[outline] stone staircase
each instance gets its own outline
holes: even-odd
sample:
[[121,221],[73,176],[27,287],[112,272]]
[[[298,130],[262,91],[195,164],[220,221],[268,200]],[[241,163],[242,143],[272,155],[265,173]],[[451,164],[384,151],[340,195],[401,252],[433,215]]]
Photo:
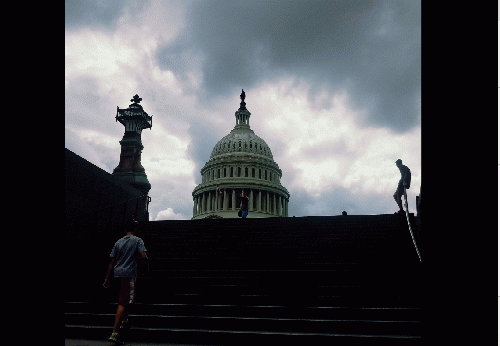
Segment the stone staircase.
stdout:
[[[373,340],[404,339],[408,341],[422,338],[421,307],[422,268],[412,242],[404,215],[349,215],[345,216],[251,219],[225,219],[147,222],[139,235],[144,239],[149,259],[149,271],[140,268],[137,286],[136,304],[131,312],[132,327],[127,337],[131,341],[226,345],[262,342],[267,343],[295,341],[317,344]],[[116,287],[105,290],[102,285],[114,240],[109,237],[95,246],[92,252],[98,259],[81,261],[80,265],[88,276],[88,281],[69,277],[65,301],[65,333],[68,338],[106,339],[111,332],[117,297]],[[84,256],[85,250],[95,239],[72,241],[72,253]]]

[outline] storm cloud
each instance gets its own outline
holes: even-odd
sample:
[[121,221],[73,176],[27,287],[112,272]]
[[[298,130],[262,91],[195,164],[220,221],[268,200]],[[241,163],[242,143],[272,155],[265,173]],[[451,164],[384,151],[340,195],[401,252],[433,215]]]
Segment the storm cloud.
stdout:
[[202,77],[202,87],[208,98],[221,96],[243,85],[250,88],[264,81],[291,75],[305,80],[311,84],[308,100],[313,101],[318,94],[325,91],[332,95],[342,89],[348,90],[352,100],[352,104],[361,109],[367,109],[367,121],[374,126],[390,127],[394,132],[404,132],[419,124],[420,102],[420,3],[416,1],[276,1],[265,2],[199,1],[190,3],[186,12],[186,29],[174,42],[159,47],[156,57],[160,66],[181,76],[194,67],[200,65]]

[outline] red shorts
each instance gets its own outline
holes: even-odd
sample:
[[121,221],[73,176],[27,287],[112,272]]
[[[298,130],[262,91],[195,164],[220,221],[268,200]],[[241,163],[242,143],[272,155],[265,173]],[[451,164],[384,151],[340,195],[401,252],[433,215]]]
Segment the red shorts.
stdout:
[[125,305],[132,304],[134,303],[135,295],[135,286],[136,280],[135,278],[125,277],[121,277],[123,278],[119,278],[121,283],[119,296],[118,300],[118,304],[121,305]]

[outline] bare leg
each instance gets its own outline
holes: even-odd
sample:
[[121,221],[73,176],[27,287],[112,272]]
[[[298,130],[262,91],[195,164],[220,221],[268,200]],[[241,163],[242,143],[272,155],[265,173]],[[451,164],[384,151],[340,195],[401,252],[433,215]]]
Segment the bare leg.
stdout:
[[119,304],[117,310],[115,318],[114,328],[113,329],[113,333],[118,333],[121,322],[127,318],[128,312],[125,306]]
[[393,196],[400,210],[403,210],[402,202],[401,198],[402,196],[395,193]]

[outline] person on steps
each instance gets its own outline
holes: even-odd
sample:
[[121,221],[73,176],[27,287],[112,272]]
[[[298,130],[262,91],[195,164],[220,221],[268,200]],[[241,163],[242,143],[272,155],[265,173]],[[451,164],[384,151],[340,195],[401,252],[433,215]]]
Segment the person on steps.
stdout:
[[244,191],[243,190],[240,196],[241,213],[241,217],[245,219],[248,215],[248,207],[249,199],[246,195]]
[[113,272],[116,281],[119,281],[120,287],[120,291],[118,301],[118,306],[115,317],[113,332],[108,340],[117,344],[122,344],[119,333],[120,328],[128,323],[129,305],[134,304],[137,272],[137,263],[139,258],[147,261],[148,259],[144,242],[141,238],[137,237],[139,222],[131,219],[126,225],[126,235],[117,241],[114,245],[110,254],[111,260],[105,280],[103,284],[104,288],[109,288],[111,284],[111,276]]

